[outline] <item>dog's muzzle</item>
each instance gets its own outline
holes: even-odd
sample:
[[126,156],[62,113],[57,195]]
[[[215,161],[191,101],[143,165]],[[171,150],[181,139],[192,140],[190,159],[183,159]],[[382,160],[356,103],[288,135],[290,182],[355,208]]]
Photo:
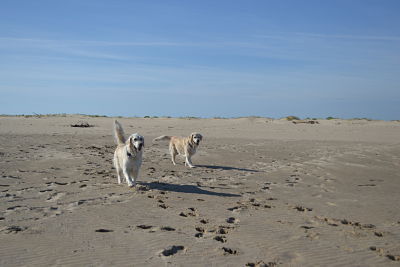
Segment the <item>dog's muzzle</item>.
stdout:
[[143,147],[143,144],[141,143],[139,143],[138,146],[138,148],[136,148],[140,151]]

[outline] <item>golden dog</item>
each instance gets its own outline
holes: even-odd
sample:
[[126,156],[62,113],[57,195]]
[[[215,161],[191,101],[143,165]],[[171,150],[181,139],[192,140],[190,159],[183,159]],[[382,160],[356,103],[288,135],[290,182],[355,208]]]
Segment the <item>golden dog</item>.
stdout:
[[118,179],[118,183],[121,184],[121,178],[124,177],[128,185],[131,187],[135,186],[138,178],[139,172],[142,162],[142,158],[144,143],[144,137],[136,133],[131,135],[126,140],[122,126],[119,122],[115,120],[114,124],[114,128],[115,138],[117,142],[117,147],[114,154],[114,158],[113,162],[117,172]]
[[176,165],[175,158],[177,154],[185,156],[185,166],[189,166],[191,168],[196,167],[192,163],[191,158],[195,153],[202,139],[202,135],[198,133],[193,133],[188,137],[166,136],[164,135],[156,138],[152,141],[169,140],[169,149],[171,156],[173,164]]

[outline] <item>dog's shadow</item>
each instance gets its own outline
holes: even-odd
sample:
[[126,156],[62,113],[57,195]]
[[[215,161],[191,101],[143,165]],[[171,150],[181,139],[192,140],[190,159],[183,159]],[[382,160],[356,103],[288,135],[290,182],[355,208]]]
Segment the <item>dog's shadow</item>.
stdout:
[[218,170],[232,170],[248,172],[261,172],[258,170],[249,169],[243,168],[239,168],[227,166],[209,165],[196,165],[196,167],[203,168]]
[[148,183],[142,183],[140,184],[147,187],[150,189],[162,191],[166,191],[182,193],[199,194],[214,196],[227,197],[238,197],[242,196],[238,194],[226,193],[215,192],[202,189],[200,187],[193,185],[187,185],[173,184],[158,182],[152,182]]

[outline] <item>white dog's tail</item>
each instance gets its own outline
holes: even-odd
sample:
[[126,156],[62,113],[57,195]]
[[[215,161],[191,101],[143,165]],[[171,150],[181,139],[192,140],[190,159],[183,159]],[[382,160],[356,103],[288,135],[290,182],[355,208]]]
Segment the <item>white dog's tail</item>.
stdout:
[[160,136],[152,140],[155,141],[166,140],[170,140],[172,136],[169,136],[164,135]]
[[114,130],[115,138],[117,142],[118,145],[123,144],[125,144],[126,141],[124,132],[121,124],[116,120],[114,122]]

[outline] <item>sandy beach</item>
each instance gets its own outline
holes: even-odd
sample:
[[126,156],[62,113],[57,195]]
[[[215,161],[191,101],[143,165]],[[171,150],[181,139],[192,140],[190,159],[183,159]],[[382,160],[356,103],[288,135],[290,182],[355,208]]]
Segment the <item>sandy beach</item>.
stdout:
[[[114,118],[68,115],[27,117],[0,116],[0,266],[309,266],[400,266],[400,121],[339,120],[320,120],[313,124],[263,118],[211,119],[181,118],[118,118],[128,135],[137,132],[145,137],[144,157],[138,186],[134,188],[118,184],[112,161],[115,146],[112,129]],[[185,136],[197,131],[205,137],[192,161],[197,167],[192,169],[185,167],[183,158],[178,158],[178,166],[171,164],[167,142],[152,143],[153,138],[162,134]],[[81,122],[86,122],[93,127],[70,127]]]

